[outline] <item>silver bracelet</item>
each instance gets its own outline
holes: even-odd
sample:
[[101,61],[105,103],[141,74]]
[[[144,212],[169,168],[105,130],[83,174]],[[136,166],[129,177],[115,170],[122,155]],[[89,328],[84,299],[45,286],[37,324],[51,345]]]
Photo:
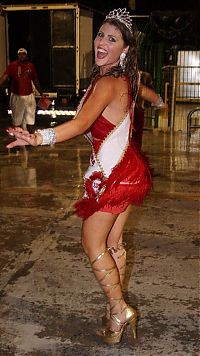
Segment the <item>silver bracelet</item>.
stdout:
[[48,145],[55,144],[56,142],[56,136],[55,132],[53,128],[47,128],[49,129],[37,130],[36,133],[38,132],[42,137],[42,141],[41,145]]
[[163,101],[163,100],[159,94],[159,99],[154,103],[153,103],[150,105],[156,109],[159,109],[165,107],[165,105]]

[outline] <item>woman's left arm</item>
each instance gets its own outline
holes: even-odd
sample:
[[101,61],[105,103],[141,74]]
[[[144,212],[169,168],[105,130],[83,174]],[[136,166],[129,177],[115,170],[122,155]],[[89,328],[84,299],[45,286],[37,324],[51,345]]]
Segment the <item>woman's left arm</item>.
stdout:
[[165,108],[165,105],[160,95],[158,94],[153,90],[147,87],[142,84],[141,83],[139,88],[138,95],[139,96],[143,99],[151,103],[153,107],[158,108]]

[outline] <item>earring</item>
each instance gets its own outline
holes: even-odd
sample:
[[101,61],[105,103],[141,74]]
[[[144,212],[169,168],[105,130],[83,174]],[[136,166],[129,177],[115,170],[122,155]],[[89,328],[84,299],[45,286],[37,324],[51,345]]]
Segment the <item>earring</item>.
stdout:
[[126,54],[125,52],[122,52],[120,56],[120,66],[123,68],[121,69],[125,69]]

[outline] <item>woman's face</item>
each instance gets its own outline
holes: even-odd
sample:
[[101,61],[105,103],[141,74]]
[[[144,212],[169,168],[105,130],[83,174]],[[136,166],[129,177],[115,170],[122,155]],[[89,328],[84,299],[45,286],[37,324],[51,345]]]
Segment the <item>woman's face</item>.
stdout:
[[112,67],[118,65],[120,56],[123,51],[127,53],[128,49],[128,45],[126,48],[120,30],[115,26],[108,23],[104,23],[101,27],[94,41],[95,58],[95,62],[100,68],[100,74],[104,74]]

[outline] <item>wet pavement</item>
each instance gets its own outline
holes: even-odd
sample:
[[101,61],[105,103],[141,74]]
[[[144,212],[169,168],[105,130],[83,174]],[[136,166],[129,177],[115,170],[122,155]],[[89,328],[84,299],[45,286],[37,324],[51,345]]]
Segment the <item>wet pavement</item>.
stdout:
[[200,129],[192,133],[190,139],[182,131],[173,134],[149,130],[144,132],[144,150],[150,158],[154,177],[154,187],[141,208],[133,208],[125,230],[128,258],[125,294],[128,302],[140,310],[140,318],[138,328],[138,339],[133,341],[128,331],[123,337],[121,344],[117,346],[106,346],[94,332],[100,325],[105,303],[104,297],[93,275],[89,263],[82,250],[80,243],[81,220],[72,214],[73,204],[82,192],[82,174],[87,166],[90,147],[82,136],[68,142],[49,147],[6,149],[7,136],[1,130],[0,151],[0,167],[1,181],[0,204],[1,213],[0,246],[0,356],[130,356],[168,356],[199,356],[199,321],[197,311],[199,303],[199,179],[199,139]]

